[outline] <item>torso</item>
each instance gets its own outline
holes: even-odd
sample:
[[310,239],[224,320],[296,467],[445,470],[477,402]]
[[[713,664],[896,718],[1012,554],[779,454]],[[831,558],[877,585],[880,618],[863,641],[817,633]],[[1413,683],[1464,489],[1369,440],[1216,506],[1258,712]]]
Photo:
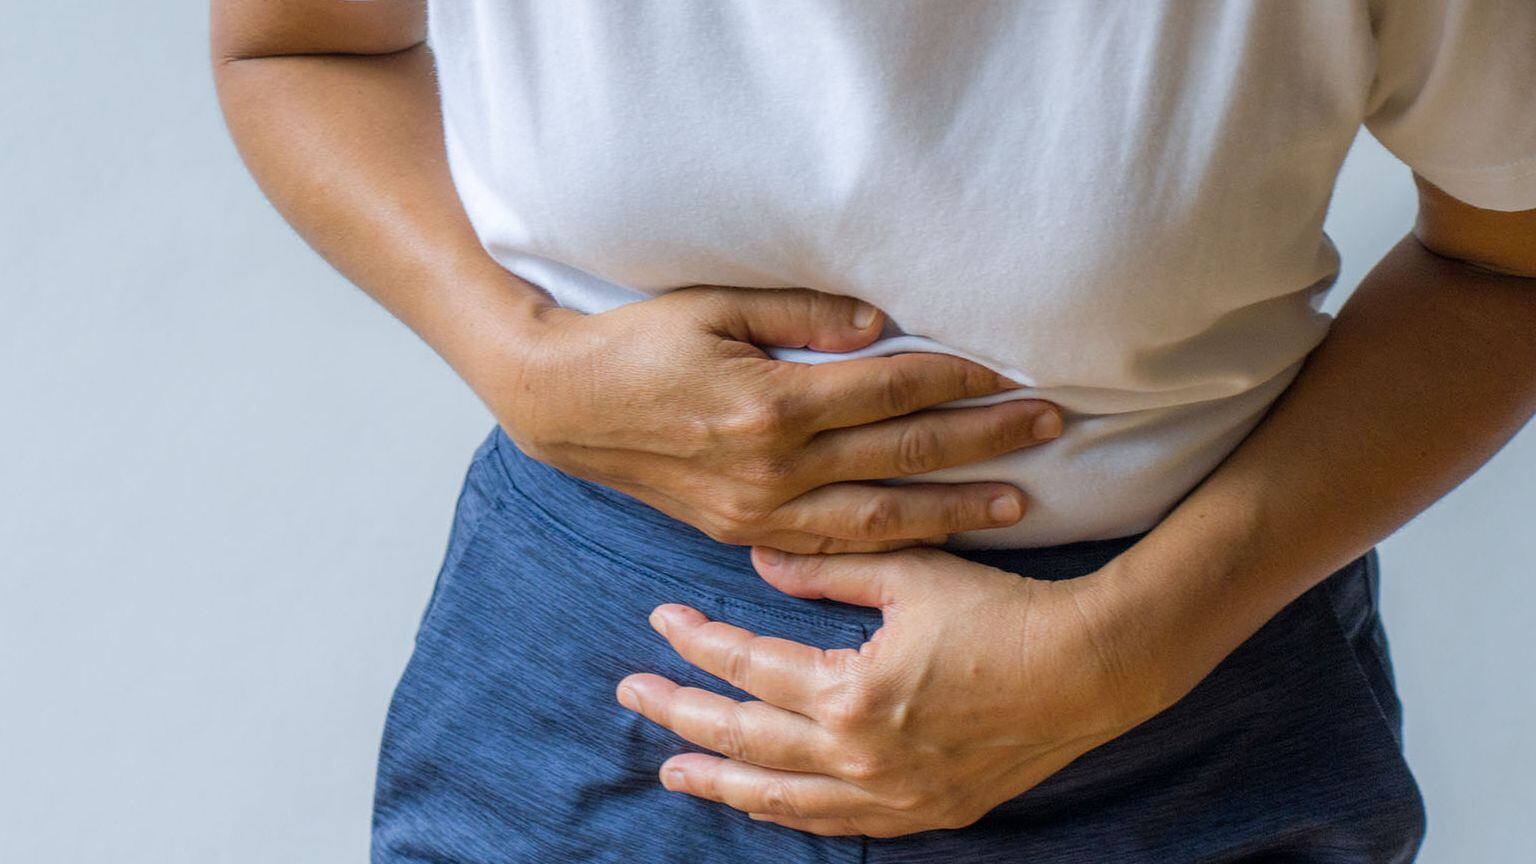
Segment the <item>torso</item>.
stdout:
[[[956,536],[959,547],[1032,546],[1130,534],[1150,527],[1245,435],[1328,329],[1318,306],[1339,265],[1322,226],[1336,173],[1360,124],[1372,76],[1370,24],[1363,3],[868,3],[822,0],[782,3],[431,0],[431,24],[454,179],[482,242],[502,264],[572,307],[591,313],[688,285],[801,286],[868,299],[893,321],[884,339],[853,356],[928,349],[968,356],[1031,386],[1004,396],[1053,399],[1067,411],[1067,432],[1052,444],[907,480],[1003,480],[1019,484],[1033,504],[1019,525]],[[775,356],[817,363],[851,356],[773,348]]]

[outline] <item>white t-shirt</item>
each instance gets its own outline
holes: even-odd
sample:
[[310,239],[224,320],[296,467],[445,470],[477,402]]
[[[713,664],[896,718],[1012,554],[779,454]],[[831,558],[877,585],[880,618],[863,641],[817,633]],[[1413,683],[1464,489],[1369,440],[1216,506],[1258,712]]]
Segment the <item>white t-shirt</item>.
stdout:
[[1000,480],[1018,484],[1032,503],[1017,526],[956,534],[957,548],[1037,546],[1131,534],[1151,527],[1248,434],[1332,321],[1318,310],[1340,264],[1322,226],[1339,166],[1362,122],[1391,151],[1449,194],[1486,209],[1536,209],[1536,2],[1527,0],[1401,0],[886,2],[847,0],[430,0],[429,39],[438,63],[448,156],[456,187],[483,245],[498,262],[569,307],[592,314],[689,284],[809,288],[866,299],[886,312],[891,323],[880,342],[852,354],[769,348],[779,358],[812,363],[914,350],[947,352],[977,361],[1030,386],[952,406],[1034,396],[1059,403],[1068,421],[1061,439],[985,461],[890,482]]

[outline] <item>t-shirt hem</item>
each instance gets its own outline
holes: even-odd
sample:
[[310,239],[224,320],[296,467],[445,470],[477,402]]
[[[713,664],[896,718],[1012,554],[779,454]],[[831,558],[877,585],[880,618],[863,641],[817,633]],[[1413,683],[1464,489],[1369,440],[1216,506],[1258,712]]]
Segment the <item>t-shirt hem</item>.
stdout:
[[1454,198],[1478,208],[1502,211],[1516,211],[1536,209],[1536,155],[1496,166],[1472,168],[1448,168],[1430,165],[1411,166],[1416,172]]

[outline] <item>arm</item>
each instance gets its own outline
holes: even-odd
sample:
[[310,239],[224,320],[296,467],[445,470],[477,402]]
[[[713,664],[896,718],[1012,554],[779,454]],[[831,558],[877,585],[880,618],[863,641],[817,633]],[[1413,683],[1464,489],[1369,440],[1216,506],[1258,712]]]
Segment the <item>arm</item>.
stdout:
[[1108,568],[1128,592],[1149,602],[1134,603],[1146,627],[1175,638],[1131,638],[1126,642],[1174,659],[1157,665],[1172,673],[1157,701],[1164,704],[1186,691],[1286,604],[1390,534],[1468,477],[1495,454],[1536,412],[1536,211],[1504,212],[1472,208],[1419,179],[1420,209],[1416,227],[1368,274],[1338,316],[1329,334],[1263,421],[1228,458],[1148,535]]
[[1013,524],[1026,504],[1022,491],[1005,483],[915,483],[897,487],[866,482],[978,461],[1053,438],[1060,430],[1060,413],[1042,400],[1016,399],[988,406],[931,411],[926,408],[1015,386],[985,367],[947,354],[917,353],[808,365],[773,361],[755,345],[784,345],[848,352],[879,337],[884,316],[856,299],[812,290],[695,286],[591,316],[558,306],[544,290],[508,272],[483,249],[455,189],[446,155],[441,113],[422,0],[213,0],[211,40],[216,87],[234,141],[263,191],[303,238],[338,270],[418,334],[464,379],[521,449],[562,470],[624,491],[726,543],[768,543],[787,550],[870,551],[941,542],[952,532]]
[[1489,459],[1536,411],[1536,212],[1499,213],[1471,208],[1422,183],[1419,225],[1365,279],[1280,400],[1238,448],[1146,536],[1100,571],[1078,578],[1052,581],[1021,577],[929,548],[867,555],[778,555],[757,547],[752,558],[759,575],[787,594],[879,607],[883,625],[861,648],[825,650],[754,634],[677,603],[656,607],[651,622],[685,660],[760,699],[741,703],[683,686],[648,672],[629,675],[616,688],[620,703],[719,755],[688,752],[660,766],[667,787],[719,802],[783,825],[819,834],[891,836],[970,824],[1001,802],[1024,792],[1083,754],[1171,706],[1283,607],[1431,504]]
[[505,271],[482,249],[454,189],[446,162],[431,57],[425,44],[425,5],[407,0],[347,3],[294,0],[213,0],[210,46],[216,87],[229,129],[248,168],[279,212],[320,255],[422,337],[483,395],[531,336],[538,313],[553,303],[541,290]]

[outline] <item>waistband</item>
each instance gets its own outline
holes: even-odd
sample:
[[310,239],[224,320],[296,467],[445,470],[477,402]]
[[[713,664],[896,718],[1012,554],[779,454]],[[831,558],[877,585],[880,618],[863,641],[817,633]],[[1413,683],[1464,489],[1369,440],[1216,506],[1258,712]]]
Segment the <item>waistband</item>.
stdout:
[[[567,473],[524,454],[499,426],[491,434],[485,445],[508,483],[547,514],[598,545],[622,554],[653,556],[662,551],[672,562],[682,558],[699,567],[752,571],[748,547],[721,543],[693,526],[671,516],[624,492]],[[1144,536],[1144,532],[1117,538],[1089,540],[1050,546],[1009,549],[956,549],[940,547],[961,558],[1043,580],[1073,578],[1096,571]]]
[[[477,455],[485,456],[491,483],[506,484],[506,499],[529,511],[530,518],[558,523],[561,533],[602,552],[611,564],[636,573],[652,571],[718,599],[819,618],[841,626],[862,628],[866,636],[880,625],[880,610],[823,600],[811,600],[783,595],[758,576],[751,563],[749,547],[726,544],[626,493],[571,475],[528,456],[498,427],[485,439]],[[1379,559],[1374,547],[1316,585],[1295,602],[1301,604],[1313,595],[1336,620],[1385,708],[1395,705],[1391,668],[1379,615]],[[1031,578],[1055,580],[1080,577],[1096,571],[1147,534],[1143,532],[1123,537],[1017,549],[946,549],[958,557]]]

